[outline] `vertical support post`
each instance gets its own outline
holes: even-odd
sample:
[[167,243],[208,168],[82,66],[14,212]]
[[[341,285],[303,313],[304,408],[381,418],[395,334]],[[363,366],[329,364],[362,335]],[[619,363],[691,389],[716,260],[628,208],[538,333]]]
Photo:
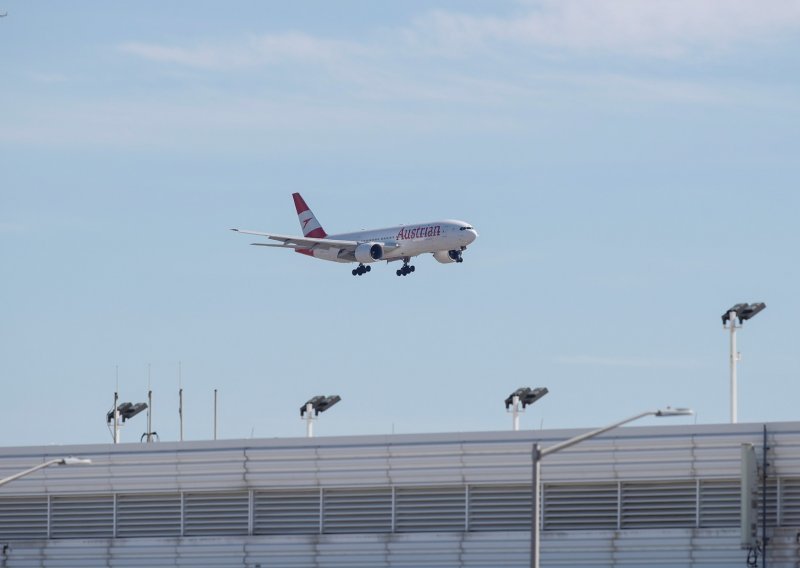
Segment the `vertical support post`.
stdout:
[[148,404],[147,423],[147,427],[146,442],[150,444],[153,440],[152,419],[152,390],[148,390]]
[[185,494],[182,490],[180,493],[180,535],[181,537],[185,536]]
[[393,484],[391,488],[391,532],[393,535],[396,531],[397,524],[396,521],[396,486]]
[[118,393],[119,392],[115,391],[114,396],[114,415],[113,419],[114,435],[114,444],[119,444],[120,442],[119,414],[118,405]]
[[306,422],[307,437],[309,438],[313,437],[313,419],[314,421],[313,412],[313,406],[311,403],[307,403],[306,406],[305,416]]
[[734,424],[738,422],[737,411],[738,404],[737,397],[737,368],[738,354],[736,350],[736,312],[732,310],[729,314],[730,336],[730,415],[731,423]]
[[179,410],[178,408],[179,416],[179,440],[182,442],[184,438],[183,435],[183,389],[179,387]]
[[179,396],[179,406],[178,410],[179,416],[179,440],[182,442],[184,438],[183,435],[183,399],[182,376],[182,365],[179,360],[178,368]]
[[[763,426],[762,461],[762,497],[761,501],[762,507],[762,536],[761,543],[763,564],[763,568],[767,568],[767,550],[768,538],[766,533],[767,515],[767,470],[768,464],[767,459],[767,455],[769,448],[767,444],[767,427],[765,423]],[[776,484],[776,506],[780,507],[780,495],[779,488]]]
[[252,489],[248,491],[248,535],[251,536],[254,534],[254,528],[255,500],[254,492]]
[[217,407],[218,389],[214,389],[214,406],[213,429],[213,439],[217,441]]
[[512,399],[512,425],[513,431],[519,431],[519,396],[514,395]]
[[464,518],[464,531],[469,533],[470,529],[470,485],[466,483],[465,487]]
[[540,544],[540,528],[539,524],[540,514],[540,469],[541,451],[538,443],[534,443],[532,451],[532,485],[531,489],[532,493],[531,530],[531,555],[530,564],[531,568],[539,568]]
[[147,418],[147,430],[145,439],[147,444],[152,442],[152,429],[151,425],[152,405],[151,375],[151,365],[149,362],[148,365],[147,371],[148,377],[148,395]]

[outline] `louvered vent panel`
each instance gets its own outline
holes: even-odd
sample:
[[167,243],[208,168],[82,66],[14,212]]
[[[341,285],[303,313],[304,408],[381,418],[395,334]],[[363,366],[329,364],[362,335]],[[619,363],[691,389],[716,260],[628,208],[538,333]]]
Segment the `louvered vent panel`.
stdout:
[[271,491],[255,492],[255,507],[254,530],[255,534],[279,534],[283,535],[298,534],[315,534],[320,532],[320,492],[316,490],[286,490],[284,491]]
[[392,524],[392,494],[390,488],[374,490],[325,490],[323,494],[323,529],[325,533],[376,533],[391,532]]
[[123,494],[117,496],[117,536],[122,538],[135,537],[171,537],[180,536],[181,522],[181,494]]
[[617,528],[618,488],[616,483],[598,483],[596,484],[545,484],[543,495],[543,530],[613,530]]
[[396,532],[457,531],[465,531],[465,487],[438,487],[436,488],[398,488],[395,495],[396,503]]
[[[767,495],[766,499],[767,527],[773,527],[777,526],[777,480],[773,477],[767,479]],[[760,500],[762,496],[762,481],[759,479],[758,488],[759,501],[758,505],[759,523],[759,527],[761,526],[763,515],[763,506]],[[781,479],[782,483],[786,480]]]
[[38,497],[6,497],[0,498],[0,541],[27,539],[47,539],[47,497]]
[[94,496],[82,495],[80,496],[53,496],[51,502],[51,538],[57,539],[66,538],[109,538],[113,536],[113,495]]
[[474,531],[513,531],[530,530],[531,516],[531,485],[511,485],[505,486],[475,485],[469,487],[469,530]]
[[800,479],[796,478],[781,478],[782,504],[782,526],[793,527],[800,527]]
[[700,527],[709,528],[735,527],[740,525],[740,480],[700,480]]
[[204,535],[213,536],[244,535],[248,534],[249,508],[249,496],[247,492],[229,492],[224,493],[187,493],[184,497],[185,524],[184,531],[186,536],[200,536]]
[[627,482],[622,484],[622,516],[621,523],[623,529],[670,528],[694,528],[696,515],[696,482]]

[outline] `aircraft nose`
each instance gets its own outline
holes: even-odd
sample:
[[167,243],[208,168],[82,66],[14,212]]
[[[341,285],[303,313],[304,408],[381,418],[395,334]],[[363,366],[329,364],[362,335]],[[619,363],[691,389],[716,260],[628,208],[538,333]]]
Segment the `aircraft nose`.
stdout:
[[466,230],[469,236],[469,243],[472,243],[478,236],[478,234],[476,230],[471,228],[471,229]]

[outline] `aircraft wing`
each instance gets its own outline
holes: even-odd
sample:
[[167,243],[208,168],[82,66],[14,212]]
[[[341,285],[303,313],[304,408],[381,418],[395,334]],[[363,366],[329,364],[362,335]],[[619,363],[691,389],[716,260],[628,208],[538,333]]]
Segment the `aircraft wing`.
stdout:
[[[269,246],[291,248],[312,249],[339,249],[353,252],[360,243],[358,241],[346,240],[339,240],[324,238],[316,238],[291,236],[237,229],[232,229],[233,231],[241,233],[265,237],[269,239],[278,241],[282,244],[258,243],[251,243],[258,246]],[[383,244],[387,248],[396,248],[396,245]]]

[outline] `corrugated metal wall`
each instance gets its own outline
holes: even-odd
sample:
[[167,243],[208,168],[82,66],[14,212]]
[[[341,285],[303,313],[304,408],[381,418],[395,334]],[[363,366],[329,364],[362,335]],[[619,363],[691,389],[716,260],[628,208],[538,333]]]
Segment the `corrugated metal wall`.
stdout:
[[[531,444],[537,440],[543,447],[575,435],[578,431],[549,431],[362,437],[17,448],[0,449],[0,478],[54,457],[73,455],[93,458],[93,466],[51,467],[0,488],[0,566],[394,566],[528,566]],[[750,441],[761,453],[762,425],[624,428],[548,457],[543,463],[543,520],[542,564],[548,566],[727,566],[744,564],[746,553],[738,548],[739,444]],[[768,424],[770,481],[768,521],[771,527],[770,566],[800,566],[800,423]]]

